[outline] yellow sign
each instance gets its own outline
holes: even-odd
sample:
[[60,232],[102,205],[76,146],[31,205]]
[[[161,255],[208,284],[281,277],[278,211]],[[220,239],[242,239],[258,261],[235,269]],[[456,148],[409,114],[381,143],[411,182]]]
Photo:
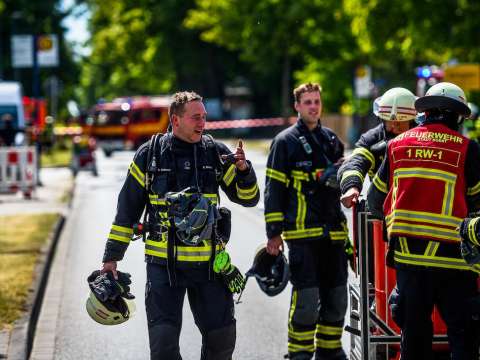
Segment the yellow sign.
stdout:
[[480,90],[480,64],[462,64],[454,66],[445,68],[445,75],[444,80],[455,84],[461,87],[464,91],[473,90]]
[[43,50],[44,51],[52,49],[53,45],[53,42],[50,36],[46,35],[41,35],[43,36],[39,36],[37,42],[38,49],[41,51]]

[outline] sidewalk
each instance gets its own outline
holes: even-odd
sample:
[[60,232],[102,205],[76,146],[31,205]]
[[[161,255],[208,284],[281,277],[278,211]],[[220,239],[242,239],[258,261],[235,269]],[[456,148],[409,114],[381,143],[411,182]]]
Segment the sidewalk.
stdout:
[[47,168],[40,171],[40,176],[43,186],[37,188],[31,199],[24,199],[21,193],[13,194],[0,194],[0,216],[7,215],[11,215],[21,213],[27,214],[32,213],[56,213],[65,214],[68,207],[68,193],[72,190],[73,180],[71,172],[68,168]]
[[[43,186],[37,188],[31,199],[24,199],[22,193],[12,194],[0,194],[0,216],[5,216],[19,214],[56,213],[66,216],[68,210],[70,194],[73,190],[73,185],[74,181],[72,177],[71,172],[68,168],[47,168],[40,171],[40,176]],[[11,334],[11,330],[0,330],[0,359],[7,358]]]

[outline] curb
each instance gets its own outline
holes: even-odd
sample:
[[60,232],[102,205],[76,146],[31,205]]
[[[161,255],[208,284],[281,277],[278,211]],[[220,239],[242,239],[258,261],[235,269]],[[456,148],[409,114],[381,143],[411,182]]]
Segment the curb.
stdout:
[[47,243],[42,247],[41,252],[34,271],[39,275],[35,277],[29,290],[30,294],[27,299],[25,307],[28,309],[27,313],[14,323],[14,326],[10,334],[8,349],[6,358],[10,360],[24,360],[29,358],[34,339],[36,326],[42,304],[50,269],[58,241],[65,223],[66,215],[61,215],[49,236]]

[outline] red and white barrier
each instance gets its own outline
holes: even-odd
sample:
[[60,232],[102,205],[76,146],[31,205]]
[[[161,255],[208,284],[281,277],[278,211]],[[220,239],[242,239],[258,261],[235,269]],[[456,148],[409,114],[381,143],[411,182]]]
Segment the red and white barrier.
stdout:
[[14,193],[21,191],[27,197],[31,197],[32,193],[35,189],[37,182],[37,155],[34,147],[0,147],[0,193]]

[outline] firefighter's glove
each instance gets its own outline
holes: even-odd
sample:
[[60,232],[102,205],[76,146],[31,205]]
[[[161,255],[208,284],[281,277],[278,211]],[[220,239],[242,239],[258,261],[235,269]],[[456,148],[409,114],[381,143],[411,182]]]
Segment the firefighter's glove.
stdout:
[[348,238],[345,242],[345,252],[350,266],[353,271],[355,271],[355,267],[354,262],[355,261],[354,256],[354,250],[352,244]]
[[467,241],[462,241],[460,246],[461,252],[461,254],[466,263],[470,265],[480,264],[480,249],[479,247],[474,245]]
[[237,267],[231,264],[231,260],[229,255],[226,251],[222,250],[216,254],[215,259],[213,266],[214,272],[220,275],[226,285],[232,293],[238,293],[242,292],[245,287],[246,282],[244,277],[238,269]]
[[99,270],[93,272],[87,279],[90,289],[94,292],[98,299],[104,302],[108,300],[115,300],[119,295],[127,299],[135,299],[134,295],[130,293],[130,289],[129,285],[131,285],[130,274],[117,271],[118,280],[114,280],[113,274],[109,272],[102,274],[101,274]]
[[468,218],[464,219],[460,225],[459,233],[463,241],[470,243],[474,245],[480,246],[479,228],[480,220],[479,216],[474,218]]
[[243,291],[245,287],[246,281],[244,277],[237,267],[233,265],[231,265],[229,270],[226,272],[222,274],[223,279],[225,283],[231,292],[239,294]]
[[337,179],[337,174],[339,166],[340,165],[334,164],[329,164],[326,169],[322,172],[322,171],[318,172],[316,176],[319,184],[327,187],[335,189],[339,189],[339,183]]

